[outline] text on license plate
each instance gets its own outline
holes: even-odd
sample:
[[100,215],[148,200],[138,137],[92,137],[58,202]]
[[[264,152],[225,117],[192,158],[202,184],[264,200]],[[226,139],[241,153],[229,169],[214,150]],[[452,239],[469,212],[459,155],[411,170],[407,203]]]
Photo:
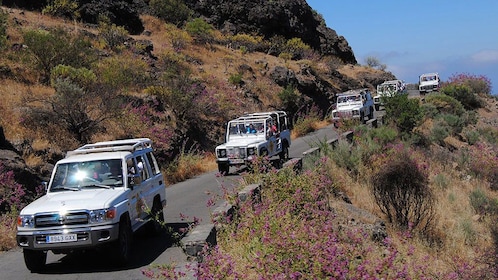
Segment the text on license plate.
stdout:
[[77,235],[75,234],[64,234],[60,235],[50,235],[46,237],[46,243],[56,243],[69,242],[73,242],[77,241]]

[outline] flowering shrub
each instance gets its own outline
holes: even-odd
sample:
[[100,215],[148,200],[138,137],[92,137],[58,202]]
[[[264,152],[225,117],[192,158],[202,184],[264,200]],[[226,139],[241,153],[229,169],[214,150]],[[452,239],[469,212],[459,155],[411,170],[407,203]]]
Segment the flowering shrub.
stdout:
[[20,184],[15,181],[14,177],[14,173],[12,170],[6,171],[2,163],[0,163],[0,213],[4,213],[8,211],[14,210],[14,212],[19,211],[26,203],[25,199],[26,192],[24,187]]
[[470,156],[469,159],[469,168],[475,175],[480,177],[485,180],[489,181],[492,189],[498,190],[498,148],[489,144],[479,142],[474,145],[469,147]]

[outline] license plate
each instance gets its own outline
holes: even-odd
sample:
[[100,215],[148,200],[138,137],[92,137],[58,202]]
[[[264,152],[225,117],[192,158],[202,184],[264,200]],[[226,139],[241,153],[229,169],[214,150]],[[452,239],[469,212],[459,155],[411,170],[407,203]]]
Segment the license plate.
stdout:
[[55,243],[72,242],[76,242],[77,240],[77,235],[75,234],[64,234],[60,235],[50,235],[46,237],[46,243]]
[[231,159],[230,162],[234,164],[240,164],[244,163],[244,160],[242,159]]

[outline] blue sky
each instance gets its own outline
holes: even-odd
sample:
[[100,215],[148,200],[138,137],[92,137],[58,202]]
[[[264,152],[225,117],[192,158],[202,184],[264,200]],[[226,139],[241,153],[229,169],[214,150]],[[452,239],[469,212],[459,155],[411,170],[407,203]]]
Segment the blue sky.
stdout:
[[365,65],[365,58],[370,56],[375,57],[383,64],[388,65],[386,70],[408,83],[416,83],[420,74],[428,72],[438,72],[443,82],[456,73],[467,73],[473,75],[484,75],[490,79],[493,87],[492,94],[498,94],[498,1],[494,0],[467,1],[461,0],[445,0],[431,1],[427,0],[405,1],[384,0],[380,1],[363,0],[349,1],[317,0],[307,0],[308,5],[324,17],[327,26],[346,38],[359,64]]

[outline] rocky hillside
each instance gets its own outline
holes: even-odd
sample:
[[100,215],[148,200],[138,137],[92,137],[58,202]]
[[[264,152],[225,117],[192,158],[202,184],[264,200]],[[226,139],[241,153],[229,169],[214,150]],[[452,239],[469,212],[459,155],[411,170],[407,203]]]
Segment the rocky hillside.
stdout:
[[[282,109],[283,105],[277,95],[289,86],[294,87],[300,97],[294,107],[298,109],[318,106],[324,117],[329,110],[337,93],[353,88],[368,87],[373,90],[378,83],[395,78],[391,73],[357,65],[356,58],[346,39],[325,25],[320,16],[303,0],[271,1],[185,1],[193,16],[202,18],[216,29],[215,38],[206,44],[190,44],[180,51],[185,58],[182,64],[206,89],[221,92],[225,89],[218,86],[221,80],[225,85],[237,72],[241,75],[239,83],[229,85],[241,101],[239,112],[227,112],[225,118],[247,111],[258,111]],[[40,74],[17,58],[26,47],[22,35],[26,30],[49,29],[55,27],[62,28],[72,34],[82,34],[94,42],[99,62],[111,57],[119,58],[131,55],[147,63],[152,77],[162,76],[164,69],[160,68],[164,58],[176,52],[169,37],[170,28],[163,19],[156,17],[144,1],[77,1],[80,5],[81,22],[69,20],[65,17],[46,16],[41,13],[45,0],[39,2],[8,0],[3,2],[3,9],[8,15],[8,47],[0,60],[0,78],[5,85],[2,91],[2,110],[0,114],[0,159],[7,168],[14,170],[19,181],[30,185],[43,179],[47,179],[52,163],[62,156],[65,150],[76,148],[80,143],[72,141],[54,142],[52,136],[43,139],[35,132],[18,127],[22,118],[19,108],[23,98],[38,90],[35,94],[52,95],[54,89],[41,82]],[[266,42],[278,37],[287,40],[298,37],[312,50],[298,59],[283,59],[274,49],[262,47],[248,53],[233,47],[228,38],[237,34],[257,34]],[[206,115],[202,123],[206,127],[199,134],[195,125],[178,129],[181,138],[176,143],[183,143],[189,139],[201,144],[201,148],[209,152],[224,133],[218,117]],[[95,17],[97,11],[107,15],[116,24],[126,28],[130,34],[123,47],[125,51],[117,52],[99,47],[101,39]],[[142,105],[152,98],[144,92],[145,86],[128,89],[115,89],[121,97]],[[117,124],[109,122],[91,137],[88,141],[125,137],[130,134],[112,130]],[[174,110],[164,103],[165,110],[175,119]],[[38,142],[46,143],[39,147]]]

